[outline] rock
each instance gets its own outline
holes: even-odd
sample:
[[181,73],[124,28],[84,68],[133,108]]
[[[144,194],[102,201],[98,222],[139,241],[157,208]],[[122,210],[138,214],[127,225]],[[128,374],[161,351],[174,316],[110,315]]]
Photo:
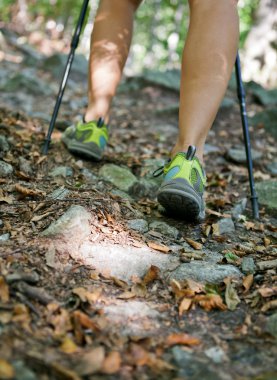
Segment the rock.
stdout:
[[216,146],[209,144],[205,144],[204,149],[204,154],[217,153],[221,152],[220,148]]
[[[243,148],[232,148],[228,150],[227,155],[227,159],[237,163],[246,163],[246,156],[245,149]],[[262,157],[262,153],[253,149],[251,150],[252,158],[253,162],[257,161]]]
[[50,171],[49,176],[53,177],[57,177],[60,176],[65,178],[68,177],[73,176],[73,172],[72,168],[65,166],[58,166],[56,167]]
[[267,318],[266,327],[266,331],[268,332],[277,339],[277,314],[276,312]]
[[157,184],[160,184],[162,181],[162,176],[158,177],[153,177],[153,173],[158,169],[164,166],[166,162],[166,160],[162,159],[145,159],[143,162],[143,177],[147,179],[153,180],[157,182]]
[[235,220],[239,220],[241,215],[242,215],[245,210],[247,203],[247,198],[244,198],[234,206],[231,211],[232,218]]
[[2,86],[1,90],[7,92],[17,92],[21,91],[21,92],[30,94],[35,95],[40,95],[49,96],[53,94],[53,91],[49,84],[38,77],[38,73],[33,69],[24,69],[10,76],[7,80]]
[[276,129],[277,122],[276,124],[277,116],[277,109],[276,107],[274,108],[268,109],[258,113],[251,118],[249,118],[250,124],[254,126],[260,125],[264,126],[266,131],[272,135],[276,140],[277,138],[277,127]]
[[122,167],[112,164],[104,164],[99,171],[99,176],[100,176],[104,179],[110,182],[116,187],[121,190],[124,191],[128,192],[131,187],[136,183],[137,179],[130,170],[126,167]]
[[277,105],[277,89],[267,90],[257,83],[253,81],[249,81],[251,82],[246,83],[245,87],[248,90],[253,94],[255,99],[261,104],[265,106]]
[[19,157],[19,167],[20,171],[28,175],[29,176],[30,176],[34,173],[33,172],[30,162],[23,157]]
[[69,238],[73,235],[78,235],[79,240],[86,237],[90,235],[90,230],[91,232],[89,221],[91,217],[90,213],[83,207],[77,205],[73,205],[58,219],[50,224],[48,228],[41,233],[42,236],[48,237],[52,237],[61,235],[68,236]]
[[[121,327],[121,334],[124,335],[146,336],[150,336],[156,334],[156,330],[159,326],[159,322],[163,319],[163,315],[159,312],[153,308],[151,304],[145,302],[133,300],[128,300],[128,303],[118,300],[115,304],[104,306],[104,314],[113,326]],[[147,323],[148,331],[145,330],[143,323]]]
[[225,110],[233,107],[236,103],[237,102],[233,99],[229,97],[224,97],[222,103],[221,102],[220,108]]
[[12,174],[13,173],[13,169],[12,165],[9,164],[1,160],[0,161],[0,177],[6,177]]
[[275,217],[277,216],[277,181],[275,180],[265,180],[265,181],[257,183],[256,184],[256,189],[258,197],[258,201],[260,205],[265,206],[268,212]]
[[[67,60],[68,56],[67,54],[56,53],[51,56],[46,58],[40,62],[39,67],[48,72],[50,71],[55,78],[60,79],[66,65]],[[70,74],[70,78],[74,80],[74,81],[83,80],[83,81],[87,79],[88,62],[84,55],[79,54],[75,54],[73,63]]]
[[164,237],[169,238],[177,239],[179,234],[179,232],[176,228],[169,225],[165,222],[159,221],[155,221],[150,223],[149,227],[150,231],[151,229],[158,232],[164,236]]
[[62,200],[68,197],[71,192],[67,189],[63,187],[61,187],[56,189],[47,196],[48,199],[57,200]]
[[146,220],[142,219],[133,219],[128,221],[127,226],[132,229],[141,233],[147,232],[148,230],[148,224]]
[[256,268],[254,260],[252,257],[245,256],[242,260],[241,269],[244,274],[254,274]]
[[117,189],[113,189],[110,193],[121,198],[121,199],[130,200],[128,201],[133,201],[133,198],[127,193],[123,191]]
[[9,240],[10,238],[10,233],[6,233],[1,235],[0,236],[0,242],[5,242]]
[[15,371],[15,380],[37,380],[37,377],[35,373],[30,369],[26,366],[24,362],[20,360],[21,361],[17,360],[19,361],[14,361],[12,364]]
[[137,198],[147,198],[145,197],[152,199],[156,197],[157,191],[159,187],[156,181],[154,180],[142,178],[133,185],[130,190],[130,194]]
[[174,90],[179,92],[180,88],[180,70],[174,69],[170,70],[162,71],[146,70],[143,73],[142,78],[146,83],[151,84],[158,85],[167,88],[171,90]]
[[231,233],[235,232],[235,226],[233,220],[230,218],[222,218],[224,219],[220,219],[218,223],[219,228],[219,232],[221,235],[224,234],[233,234]]
[[241,277],[241,272],[237,268],[232,265],[221,265],[213,263],[207,262],[204,263],[200,261],[192,261],[189,263],[182,264],[170,274],[169,278],[170,280],[174,279],[178,280],[191,279],[202,282],[207,283],[218,283],[222,282],[225,277],[234,277],[236,278]]
[[204,351],[207,357],[209,357],[214,363],[219,364],[226,360],[226,356],[224,351],[223,351],[221,347],[217,346],[214,346]]
[[2,219],[0,219],[0,226],[1,228],[4,224]]
[[275,175],[277,175],[277,161],[274,161],[266,165],[267,170],[272,174]]
[[[182,349],[176,346],[171,349],[174,358],[174,362],[176,363],[178,370],[178,379],[184,379],[197,380],[201,379],[210,380],[223,380],[222,378],[215,369],[210,368],[210,361],[205,357],[200,354],[196,355],[193,353]],[[225,380],[229,380],[229,377],[225,378]]]
[[179,262],[178,258],[173,256],[162,254],[147,247],[139,248],[128,246],[124,246],[109,244],[97,244],[89,242],[84,242],[77,251],[75,250],[70,253],[72,257],[77,260],[82,260],[84,265],[91,266],[101,273],[105,273],[129,282],[133,276],[143,277],[152,264],[160,268],[161,272],[164,272],[172,270],[178,266]]
[[81,169],[81,171],[82,174],[85,178],[88,183],[92,183],[98,180],[98,177],[92,172],[86,168]]
[[5,136],[4,135],[0,135],[0,152],[5,152],[9,151],[10,147],[8,142]]

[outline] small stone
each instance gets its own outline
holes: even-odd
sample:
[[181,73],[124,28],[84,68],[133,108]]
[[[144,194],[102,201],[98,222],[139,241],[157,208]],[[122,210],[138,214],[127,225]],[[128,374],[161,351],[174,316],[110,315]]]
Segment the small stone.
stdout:
[[19,165],[20,171],[30,176],[34,173],[33,172],[30,162],[23,157],[19,157]]
[[267,211],[271,214],[276,217],[277,215],[277,181],[275,180],[265,180],[265,181],[257,183],[256,184],[256,189],[258,197],[258,203],[266,207]]
[[65,166],[58,166],[50,171],[49,176],[53,177],[57,177],[60,176],[65,178],[68,177],[73,176],[73,172],[72,168]]
[[150,223],[149,228],[160,233],[164,236],[168,238],[172,238],[177,239],[179,235],[179,230],[174,227],[171,226],[164,222],[160,221],[155,221]]
[[70,190],[67,189],[63,187],[61,187],[56,189],[46,197],[49,199],[56,200],[62,200],[69,196],[70,192],[71,194]]
[[104,179],[110,182],[116,187],[121,190],[124,191],[128,192],[131,187],[136,183],[137,179],[130,170],[130,169],[126,167],[122,167],[112,164],[104,164],[99,171],[99,175]]
[[5,136],[1,135],[0,136],[0,152],[7,152],[10,148],[9,144]]
[[[232,148],[228,150],[227,154],[227,158],[232,161],[238,163],[245,163],[247,162],[246,157],[246,153],[244,148]],[[262,158],[262,153],[256,150],[252,149],[251,152],[253,162],[254,162]]]
[[138,198],[155,198],[159,187],[156,181],[152,179],[153,180],[149,179],[141,178],[139,181],[134,184],[130,190],[130,193],[134,196]]
[[276,175],[277,175],[277,161],[274,161],[266,165],[267,169],[271,174]]
[[0,226],[1,228],[4,224],[2,219],[0,219]]
[[15,380],[37,380],[37,376],[36,375],[32,370],[27,367],[23,361],[16,361],[12,363],[15,371]]
[[5,242],[9,240],[10,238],[10,233],[6,233],[1,235],[0,236],[0,242]]
[[86,181],[90,183],[93,182],[97,181],[98,179],[98,177],[92,172],[86,168],[82,168],[84,169],[81,169],[81,172],[84,177],[85,177]]
[[179,280],[191,279],[202,282],[207,283],[219,283],[223,281],[227,277],[233,277],[237,278],[242,276],[241,272],[235,266],[231,265],[221,265],[209,262],[204,263],[200,261],[192,261],[189,263],[181,264],[177,269],[173,271],[169,277],[170,280],[174,279]]
[[133,219],[128,221],[127,226],[132,229],[141,233],[147,232],[148,230],[148,224],[146,220],[142,219]]
[[241,269],[244,274],[254,274],[256,268],[254,260],[252,257],[250,257],[245,256],[242,260]]
[[221,151],[219,147],[209,144],[205,144],[204,149],[204,155],[212,153],[219,153]]
[[13,173],[13,169],[12,165],[9,164],[1,160],[0,161],[0,177],[6,177],[12,174]]
[[231,218],[224,218],[218,221],[219,228],[219,233],[222,234],[230,234],[234,232],[235,231],[235,227],[234,223]]
[[226,358],[225,352],[223,351],[221,347],[217,346],[214,346],[204,351],[207,357],[209,357],[214,363],[219,364],[223,362]]
[[63,235],[70,236],[74,234],[78,235],[80,239],[89,235],[90,233],[90,226],[89,222],[91,215],[83,206],[73,205],[58,219],[50,224],[48,228],[42,232],[41,236],[52,236]]
[[267,319],[266,326],[266,330],[273,336],[277,339],[277,314],[275,311],[275,313],[268,317]]
[[241,216],[245,210],[247,203],[247,198],[244,198],[232,208],[231,213],[233,219],[235,220],[239,220]]

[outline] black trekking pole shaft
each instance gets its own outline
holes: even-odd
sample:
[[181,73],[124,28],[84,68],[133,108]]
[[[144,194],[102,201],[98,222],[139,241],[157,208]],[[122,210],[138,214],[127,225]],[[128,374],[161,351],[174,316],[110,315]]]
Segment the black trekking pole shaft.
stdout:
[[63,75],[56,101],[55,105],[51,119],[47,134],[43,148],[43,154],[45,155],[48,153],[49,145],[51,141],[51,137],[54,129],[56,120],[59,110],[66,85],[70,71],[73,61],[76,49],[78,45],[80,35],[85,18],[89,0],[84,0],[80,13],[78,21],[73,37],[72,37],[70,53],[69,53],[65,69]]
[[253,172],[253,163],[251,151],[251,146],[249,132],[248,122],[246,108],[245,93],[242,80],[241,74],[241,70],[239,54],[237,54],[235,65],[236,78],[237,84],[237,93],[239,100],[243,130],[244,139],[248,171],[249,181],[251,196],[252,210],[254,219],[259,219],[259,208],[257,195],[255,189],[254,179]]

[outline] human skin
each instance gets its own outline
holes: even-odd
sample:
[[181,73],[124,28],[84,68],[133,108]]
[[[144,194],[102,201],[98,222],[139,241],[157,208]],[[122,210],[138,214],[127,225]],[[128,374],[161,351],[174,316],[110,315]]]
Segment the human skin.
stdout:
[[[186,151],[189,145],[196,146],[198,159],[203,163],[203,156],[204,144],[217,112],[227,87],[235,61],[238,46],[239,34],[239,21],[236,0],[189,0],[190,14],[190,20],[187,37],[184,46],[182,61],[179,116],[179,133],[176,143],[171,152],[171,158],[178,152]],[[85,121],[97,120],[100,116],[108,123],[112,100],[115,95],[129,51],[132,38],[134,14],[141,2],[140,0],[101,0],[97,13],[91,40],[91,48],[88,81],[88,95],[89,103],[85,115]]]

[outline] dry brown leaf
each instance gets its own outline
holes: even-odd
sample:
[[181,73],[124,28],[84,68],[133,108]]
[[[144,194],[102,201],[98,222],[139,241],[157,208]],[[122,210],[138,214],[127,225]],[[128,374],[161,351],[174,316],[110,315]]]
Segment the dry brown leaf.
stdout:
[[174,279],[170,283],[172,291],[174,294],[177,300],[184,297],[188,297],[186,298],[192,297],[196,294],[195,293],[193,290],[185,288],[182,287],[181,283]]
[[266,237],[264,237],[264,243],[265,247],[268,247],[271,243],[271,239]]
[[239,303],[241,302],[236,290],[234,286],[231,281],[227,281],[226,283],[225,296],[225,301],[229,310],[234,311]]
[[7,285],[3,276],[0,276],[0,299],[3,303],[7,303],[9,300],[9,290],[8,285]]
[[70,354],[74,353],[78,351],[78,347],[71,338],[67,337],[65,337],[65,338],[60,346],[60,350],[65,353]]
[[262,287],[258,289],[258,293],[264,298],[267,298],[273,296],[277,294],[277,287],[271,287],[273,288],[267,287]]
[[76,368],[75,369],[78,374],[82,376],[86,376],[91,375],[100,371],[103,365],[105,358],[105,352],[104,347],[101,346],[94,348],[88,352],[82,354],[82,355]]
[[197,250],[201,250],[203,246],[202,244],[193,240],[189,238],[186,238],[187,243],[195,249]]
[[218,223],[213,223],[212,226],[212,230],[213,230],[212,234],[218,236],[220,235],[220,228]]
[[67,333],[65,332],[71,331],[73,326],[72,325],[69,313],[66,309],[61,308],[58,314],[49,316],[48,318],[48,322],[54,327],[55,335],[59,336],[63,336]]
[[2,359],[0,359],[0,379],[6,380],[13,379],[15,376],[15,372],[13,368],[6,360]]
[[153,249],[157,250],[164,253],[168,253],[170,250],[167,246],[161,245],[154,242],[148,242],[148,246]]
[[24,196],[24,197],[29,196],[44,196],[45,194],[45,192],[38,190],[34,189],[30,189],[21,185],[17,183],[16,185],[15,183],[15,190]]
[[185,279],[185,283],[187,287],[191,290],[196,293],[199,293],[204,292],[205,288],[204,284],[200,283],[197,282],[191,279],[187,279],[186,281]]
[[117,296],[118,299],[129,299],[133,298],[137,296],[135,292],[131,291],[127,291],[125,292],[124,292]]
[[129,286],[128,285],[126,282],[115,277],[111,277],[112,281],[113,279],[114,284],[124,289],[125,289]]
[[244,294],[245,293],[247,293],[251,287],[253,283],[254,278],[253,274],[250,274],[246,276],[243,279]]
[[91,304],[95,303],[99,298],[101,294],[101,290],[99,289],[94,289],[93,292],[91,292],[86,289],[82,287],[80,287],[72,290],[72,293],[76,295],[80,298],[82,302],[87,302]]
[[275,309],[277,308],[277,300],[272,300],[264,304],[262,308],[261,309],[262,312],[267,312],[268,310]]
[[183,311],[188,311],[190,308],[193,302],[194,301],[190,298],[183,298],[183,299],[180,304],[179,307],[179,314],[180,316],[185,312]]
[[0,202],[4,202],[10,204],[12,204],[14,199],[12,198],[14,197],[9,196],[5,196],[4,192],[1,188],[0,190]]
[[100,330],[98,324],[92,320],[89,316],[79,310],[77,310],[72,313],[74,324],[77,320],[83,328],[92,330],[93,331],[98,331]]
[[199,304],[202,308],[207,311],[211,311],[213,309],[226,310],[227,308],[228,307],[224,304],[220,295],[212,294],[208,294],[206,295],[198,295],[194,297],[194,301]]
[[165,341],[165,346],[182,345],[186,345],[191,346],[198,345],[200,344],[200,340],[197,338],[185,333],[173,333],[168,336]]
[[133,365],[139,366],[143,366],[147,364],[149,361],[149,353],[143,348],[140,345],[132,343],[130,347],[130,359]]
[[144,276],[142,282],[145,285],[147,285],[152,282],[156,280],[159,276],[160,270],[157,266],[151,265],[147,272]]
[[147,290],[146,286],[142,283],[137,283],[132,286],[131,291],[133,293],[138,297],[145,297],[147,294]]
[[120,354],[116,351],[111,351],[107,356],[104,361],[101,369],[101,373],[108,374],[113,374],[117,373],[120,369],[121,363],[122,362]]

